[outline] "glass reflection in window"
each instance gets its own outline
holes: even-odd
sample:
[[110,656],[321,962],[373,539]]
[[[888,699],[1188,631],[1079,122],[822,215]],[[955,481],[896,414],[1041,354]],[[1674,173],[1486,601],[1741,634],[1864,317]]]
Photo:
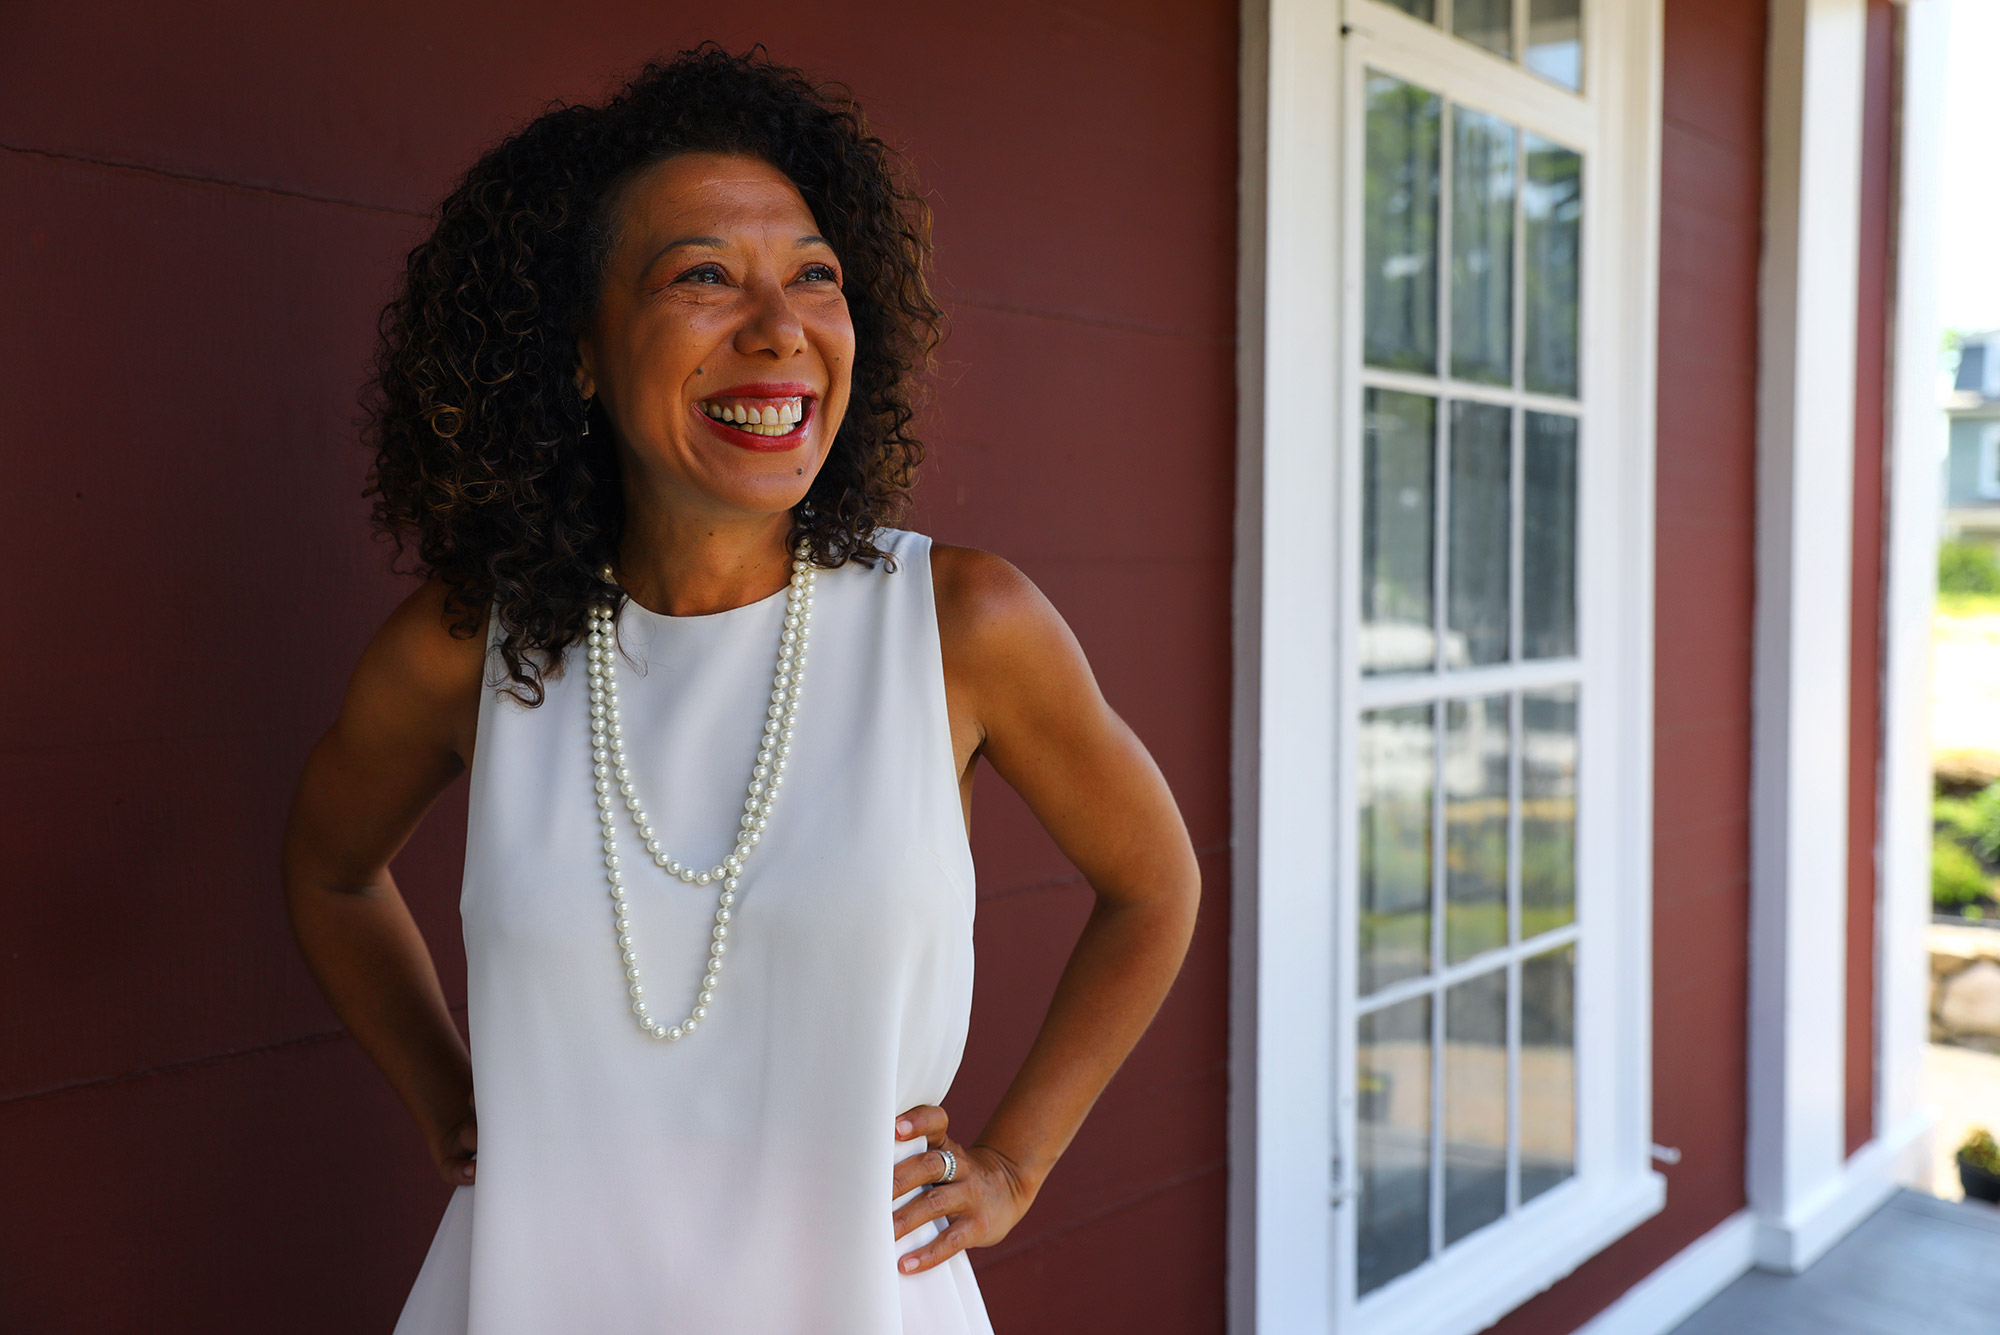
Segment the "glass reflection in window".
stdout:
[[1370,388],[1364,395],[1362,562],[1360,660],[1365,674],[1431,668],[1435,660],[1433,520],[1436,401],[1426,396]]
[[1493,386],[1513,384],[1512,352],[1516,130],[1497,118],[1460,107],[1453,107],[1451,319],[1452,375]]
[[1363,1295],[1426,1261],[1430,1255],[1431,1047],[1431,997],[1418,996],[1360,1018],[1357,1057],[1357,1166],[1358,1170],[1357,1291]]
[[1425,974],[1430,966],[1432,862],[1432,778],[1435,761],[1432,705],[1427,704],[1372,711],[1361,716],[1359,741],[1360,979],[1364,996],[1400,980]]
[[1388,76],[1370,73],[1366,83],[1364,219],[1364,358],[1372,366],[1434,374],[1437,363],[1437,248],[1442,101],[1436,94]]

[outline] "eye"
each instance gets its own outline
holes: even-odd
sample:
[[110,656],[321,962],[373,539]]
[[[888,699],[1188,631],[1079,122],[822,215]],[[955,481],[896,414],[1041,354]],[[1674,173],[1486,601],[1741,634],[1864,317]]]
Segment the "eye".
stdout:
[[816,262],[805,266],[800,275],[800,281],[839,283],[839,276],[831,265]]
[[726,276],[718,265],[711,263],[705,263],[676,276],[674,282],[682,282],[716,284],[726,281]]

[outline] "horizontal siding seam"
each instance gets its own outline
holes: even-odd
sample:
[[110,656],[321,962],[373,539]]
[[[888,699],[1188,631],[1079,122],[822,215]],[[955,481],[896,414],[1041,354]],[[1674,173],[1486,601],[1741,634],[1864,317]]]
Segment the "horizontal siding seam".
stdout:
[[955,296],[948,299],[951,307],[966,307],[990,312],[1139,334],[1217,347],[1233,347],[1235,343],[1234,321],[1231,317],[1229,333],[1223,334],[1176,329],[1134,321],[1019,305],[978,298]]
[[152,176],[171,180],[209,185],[220,188],[338,206],[394,216],[429,219],[430,213],[277,186],[255,184],[169,168],[4,142],[0,142],[0,151]]
[[[221,727],[141,732],[89,739],[68,738],[51,741],[12,741],[0,739],[0,760],[50,756],[75,756],[95,751],[115,751],[175,744],[223,741],[276,740],[293,743],[298,741],[299,729],[253,725],[241,727]],[[310,746],[310,738],[303,745]]]
[[984,1265],[996,1265],[1026,1254],[1094,1225],[1135,1205],[1162,1195],[1189,1183],[1226,1170],[1226,1159],[1217,1159],[1188,1171],[1170,1176],[1128,1196],[1102,1206],[1044,1233],[1040,1233],[1016,1247],[1003,1248],[981,1259]]
[[[178,1073],[242,1058],[265,1056],[289,1050],[322,1045],[350,1036],[343,1026],[266,1044],[213,1053],[131,1071],[70,1081],[7,1095],[0,1095],[0,1107],[26,1102],[34,1099]],[[448,1008],[454,1015],[463,1016],[466,1010],[465,1003],[454,1003]]]
[[1662,114],[1662,130],[1670,130],[1731,154],[1742,157],[1746,162],[1753,162],[1760,175],[1762,168],[1762,143],[1745,143],[1738,140],[1722,137],[1700,127],[1694,122],[1677,117],[1671,114]]

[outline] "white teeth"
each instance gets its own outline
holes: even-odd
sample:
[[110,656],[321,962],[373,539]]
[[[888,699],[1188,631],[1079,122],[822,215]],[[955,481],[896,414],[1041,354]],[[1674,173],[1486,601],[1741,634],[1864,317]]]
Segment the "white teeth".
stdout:
[[784,435],[804,419],[803,400],[794,398],[759,407],[740,404],[723,405],[704,403],[698,405],[702,411],[713,419],[734,424],[754,434],[767,435]]

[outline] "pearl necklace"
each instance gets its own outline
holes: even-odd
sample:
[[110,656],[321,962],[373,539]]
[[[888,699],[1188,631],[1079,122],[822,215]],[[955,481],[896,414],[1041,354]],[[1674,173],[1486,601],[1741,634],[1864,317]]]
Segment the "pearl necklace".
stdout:
[[[633,1012],[647,1036],[672,1042],[693,1033],[707,1015],[722,968],[742,867],[762,837],[782,783],[804,680],[816,571],[802,543],[794,559],[769,706],[734,849],[720,864],[701,871],[666,854],[634,788],[625,753],[618,703],[615,614],[609,605],[594,606],[589,614],[588,645],[593,772],[603,840],[603,860],[614,911],[614,924]],[[681,1023],[669,1026],[651,1017],[632,936],[616,834],[615,785],[651,860],[670,876],[692,885],[721,884],[706,964],[694,1005]],[[607,565],[600,574],[610,584],[613,572]]]

